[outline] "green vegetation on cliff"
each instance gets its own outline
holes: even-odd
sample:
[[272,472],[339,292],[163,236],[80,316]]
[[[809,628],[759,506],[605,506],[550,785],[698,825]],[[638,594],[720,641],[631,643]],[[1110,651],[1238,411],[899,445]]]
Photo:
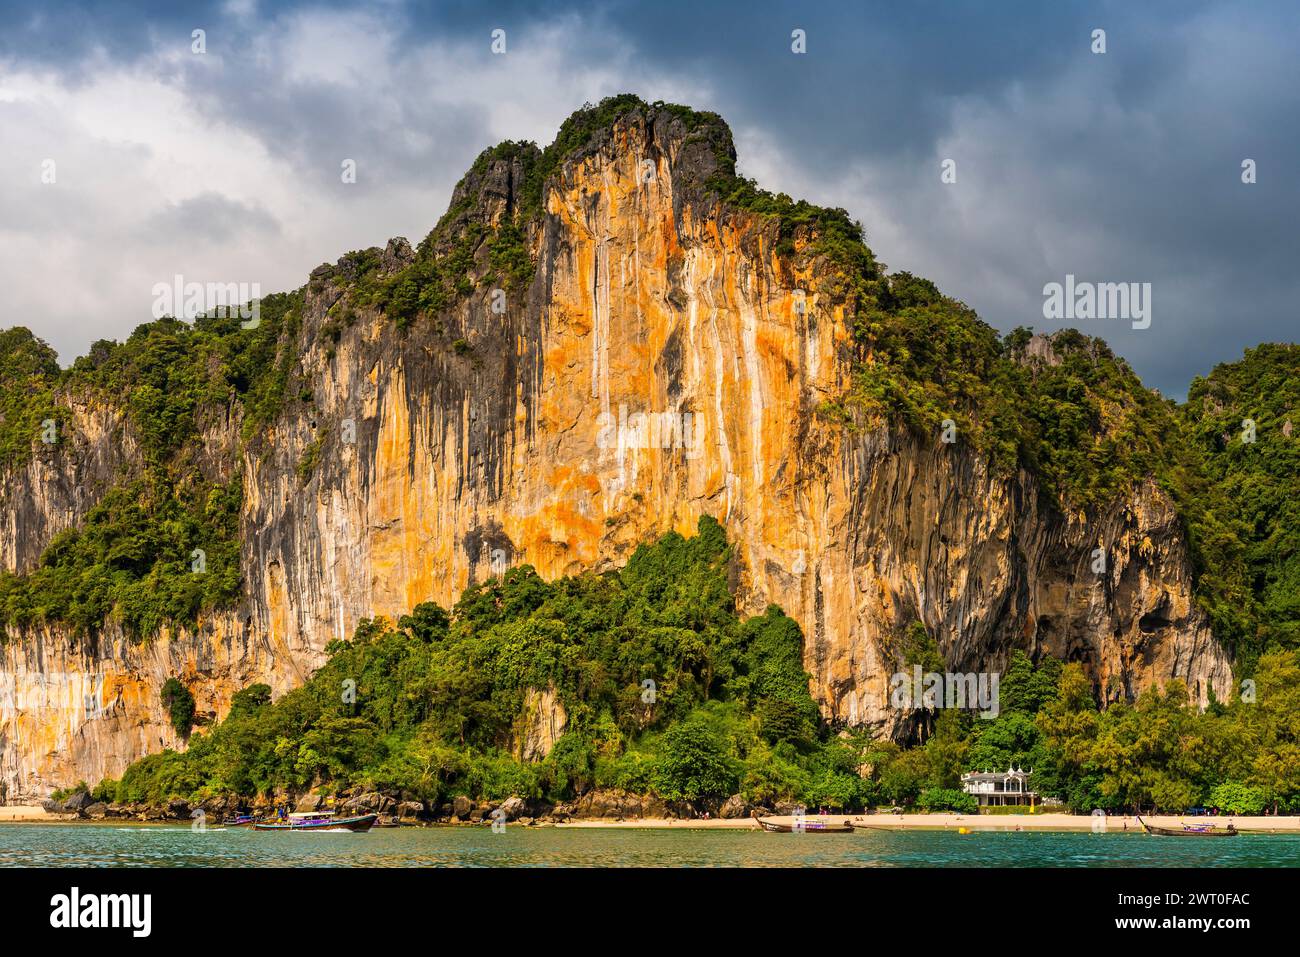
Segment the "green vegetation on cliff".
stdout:
[[187,738],[193,726],[195,714],[195,699],[187,687],[176,678],[167,678],[160,691],[160,700],[168,712],[169,720],[177,734]]
[[1236,570],[1236,601],[1225,612],[1249,653],[1274,647],[1300,648],[1300,406],[1300,347],[1292,344],[1267,344],[1248,350],[1240,361],[1219,366],[1206,377],[1193,380],[1183,412],[1187,445],[1206,463],[1201,495],[1217,522],[1205,532],[1203,567],[1204,575],[1222,575],[1225,567]]
[[[860,805],[856,745],[830,736],[820,722],[801,666],[801,631],[778,608],[742,622],[727,587],[728,547],[719,524],[706,517],[692,539],[672,534],[636,552],[622,571],[544,582],[527,566],[466,590],[450,615],[434,604],[422,604],[394,624],[363,621],[351,641],[334,643],[329,661],[304,685],[271,704],[264,685],[240,693],[224,723],[192,739],[186,753],[164,752],[131,765],[120,781],[101,789],[121,801],[157,801],[173,796],[193,798],[353,785],[390,789],[430,802],[454,794],[566,798],[600,785],[656,793],[670,800],[700,800],[739,792],[756,801],[798,800],[837,807]],[[568,715],[566,731],[543,760],[526,760],[529,716],[550,693]]]
[[40,440],[44,419],[60,417],[53,400],[54,389],[60,374],[56,353],[45,343],[37,338],[26,328],[17,327],[0,332],[0,470],[29,458],[36,442]]
[[193,623],[201,612],[230,604],[238,598],[240,581],[238,531],[240,479],[223,484],[196,483],[174,484],[157,475],[115,486],[88,513],[82,526],[57,534],[42,555],[38,566],[23,577],[0,571],[0,613],[6,623],[21,625],[63,623],[79,634],[95,632],[108,620],[118,621],[128,635],[141,638],[156,634],[165,624]]
[[[245,428],[274,421],[285,401],[294,357],[283,333],[298,322],[300,294],[270,296],[261,302],[261,323],[254,331],[241,328],[238,319],[201,318],[192,325],[170,318],[140,326],[123,344],[101,340],[67,370],[59,371],[48,348],[22,329],[8,331],[0,341],[0,369],[6,384],[24,376],[31,389],[3,387],[5,448],[41,447],[40,426],[57,394],[123,411],[125,435],[108,438],[138,448],[117,474],[103,477],[107,489],[78,526],[55,535],[30,573],[20,576],[0,570],[0,622],[9,625],[66,624],[79,633],[94,632],[112,619],[137,639],[154,635],[167,624],[192,625],[201,613],[233,604],[240,595],[239,516],[242,500],[242,474],[232,456],[219,463],[233,472],[228,478],[212,477],[212,461],[223,456],[218,446],[208,446],[204,432],[215,432],[237,454],[242,437],[226,428],[225,418],[242,414]],[[59,455],[68,435],[63,425],[50,454]]]
[[[272,702],[265,684],[238,693],[226,721],[191,740],[188,751],[149,755],[95,792],[124,803],[340,790],[354,785],[436,803],[458,794],[495,801],[514,795],[562,802],[596,788],[618,788],[711,808],[734,793],[755,804],[791,802],[842,809],[892,805],[970,810],[959,783],[963,771],[1033,768],[1035,787],[1080,811],[1155,807],[1176,811],[1214,800],[1300,810],[1300,654],[1276,651],[1260,660],[1253,697],[1197,712],[1180,681],[1101,711],[1082,667],[1048,659],[1037,668],[1017,652],[1002,676],[997,718],[952,709],[922,715],[932,727],[925,744],[911,749],[826,727],[809,695],[799,627],[777,608],[740,620],[726,584],[730,552],[719,524],[705,517],[692,539],[670,534],[636,552],[622,571],[544,582],[527,566],[466,590],[452,612],[424,603],[395,623],[363,621],[351,641],[334,643],[329,661],[305,685]],[[552,694],[568,718],[564,732],[545,757],[533,753],[539,698]],[[918,662],[933,664],[921,629],[899,640]]]

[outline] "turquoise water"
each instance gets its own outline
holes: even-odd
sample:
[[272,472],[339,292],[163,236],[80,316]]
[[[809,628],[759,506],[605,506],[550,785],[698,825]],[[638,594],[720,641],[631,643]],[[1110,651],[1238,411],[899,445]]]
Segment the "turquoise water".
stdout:
[[772,834],[756,831],[695,830],[510,828],[497,835],[487,828],[444,827],[376,830],[366,833],[271,833],[238,829],[195,832],[186,827],[127,825],[12,825],[0,826],[0,867],[43,866],[110,867],[128,866],[249,867],[282,866],[447,867],[619,867],[623,866],[758,867],[1054,866],[1067,867],[1275,867],[1300,866],[1300,835],[1251,835],[1219,840],[1160,838],[1137,834],[1048,833],[860,832],[845,835]]

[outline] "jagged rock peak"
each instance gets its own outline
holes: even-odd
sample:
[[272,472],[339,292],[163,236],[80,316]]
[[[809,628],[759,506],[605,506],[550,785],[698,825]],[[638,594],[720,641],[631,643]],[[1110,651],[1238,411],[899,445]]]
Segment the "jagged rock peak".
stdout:
[[665,154],[674,157],[674,181],[678,188],[700,191],[716,176],[734,177],[736,156],[731,130],[719,115],[674,104],[648,103],[633,94],[620,94],[576,110],[562,124],[554,141],[543,150],[531,141],[505,141],[482,151],[454,189],[448,209],[426,241],[438,246],[471,223],[497,224],[503,216],[520,215],[525,221],[537,219],[543,212],[545,192],[553,177],[571,163],[617,147],[619,130],[636,129],[652,155]]

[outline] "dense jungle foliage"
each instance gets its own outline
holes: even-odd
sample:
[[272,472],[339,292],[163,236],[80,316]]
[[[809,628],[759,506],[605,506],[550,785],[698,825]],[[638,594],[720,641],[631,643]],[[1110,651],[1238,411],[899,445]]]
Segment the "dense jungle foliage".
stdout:
[[[350,786],[390,790],[433,804],[455,795],[500,800],[513,795],[561,801],[596,787],[617,787],[708,807],[736,793],[755,804],[795,803],[840,810],[886,805],[971,811],[973,798],[960,791],[960,774],[969,770],[1034,769],[1033,786],[1078,811],[1217,806],[1234,813],[1300,809],[1300,654],[1279,651],[1262,658],[1250,696],[1198,713],[1180,681],[1101,711],[1081,667],[1048,659],[1038,668],[1018,652],[1001,678],[998,716],[990,720],[968,711],[939,711],[925,745],[911,749],[826,727],[809,695],[799,627],[776,608],[742,621],[727,588],[728,547],[719,524],[705,517],[691,539],[672,534],[638,550],[622,571],[544,582],[527,566],[466,590],[452,612],[424,603],[396,623],[365,621],[307,684],[273,702],[265,684],[238,693],[226,721],[193,736],[188,750],[148,756],[94,790],[101,800],[160,803],[175,798],[339,791]],[[567,714],[567,729],[544,760],[526,760],[522,752],[532,694],[551,690]],[[928,668],[924,628],[908,640]]]
[[[48,347],[22,328],[0,334],[0,449],[14,466],[25,456],[44,456],[57,468],[71,403],[122,410],[123,430],[107,439],[121,448],[129,440],[137,444],[124,471],[104,478],[104,493],[79,526],[57,534],[45,549],[36,568],[22,577],[0,570],[0,621],[19,625],[61,621],[80,633],[96,631],[110,618],[120,623],[128,635],[145,639],[169,624],[192,624],[201,612],[233,604],[240,592],[238,521],[242,498],[240,469],[225,479],[211,475],[211,464],[202,464],[203,430],[233,411],[242,416],[245,436],[276,418],[284,404],[294,362],[293,337],[300,319],[301,293],[271,295],[262,301],[259,327],[244,330],[238,318],[201,318],[192,324],[166,318],[141,326],[123,343],[98,341],[67,370],[59,370]],[[53,415],[59,420],[54,443],[43,442],[41,424]]]
[[[622,571],[544,582],[527,566],[465,590],[452,612],[423,603],[395,624],[367,620],[350,641],[332,645],[330,660],[305,685],[272,703],[265,685],[241,691],[224,723],[192,738],[188,751],[149,756],[97,792],[125,802],[304,789],[320,784],[397,789],[427,801],[455,793],[562,798],[598,785],[654,792],[674,800],[696,800],[741,790],[761,801],[796,793],[837,805],[857,800],[856,752],[821,726],[802,665],[800,628],[777,608],[742,622],[726,585],[730,551],[720,525],[705,517],[691,539],[673,533],[637,551]],[[553,694],[567,714],[567,731],[543,762],[523,761],[527,704],[543,691]]]
[[1248,350],[1242,360],[1219,366],[1206,377],[1194,379],[1182,414],[1184,442],[1206,467],[1200,493],[1216,523],[1207,530],[1192,528],[1200,536],[1201,578],[1223,577],[1229,568],[1236,577],[1233,584],[1232,628],[1241,636],[1246,665],[1265,648],[1300,648],[1300,495],[1296,490],[1300,467],[1300,358],[1300,348],[1292,344],[1267,344]]

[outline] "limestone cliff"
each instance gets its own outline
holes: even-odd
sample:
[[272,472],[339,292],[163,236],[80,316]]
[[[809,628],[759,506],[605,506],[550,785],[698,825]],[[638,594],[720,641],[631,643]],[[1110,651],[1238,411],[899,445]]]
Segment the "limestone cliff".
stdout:
[[[717,167],[718,130],[703,138],[671,109],[630,110],[550,170],[522,240],[535,265],[530,282],[511,288],[484,244],[470,247],[468,291],[434,317],[420,318],[403,331],[356,290],[354,257],[317,269],[305,289],[302,323],[292,343],[310,402],[296,398],[255,442],[237,445],[237,409],[211,428],[212,468],[241,468],[244,599],[238,608],[140,646],[107,629],[93,642],[56,629],[11,630],[0,664],[0,777],[11,801],[119,773],[130,760],[177,742],[157,699],[161,683],[177,674],[192,688],[203,712],[221,715],[234,692],[258,679],[283,692],[321,663],[328,641],[348,637],[362,617],[399,615],[423,600],[450,604],[466,584],[525,562],[547,577],[619,565],[637,544],[670,529],[690,532],[703,512],[719,518],[736,546],[737,594],[750,613],[775,601],[803,627],[814,694],[828,718],[901,734],[907,716],[887,707],[888,677],[900,667],[895,638],[913,620],[923,621],[952,669],[997,671],[1014,648],[1084,662],[1111,701],[1172,677],[1183,677],[1199,700],[1228,690],[1231,664],[1194,604],[1187,549],[1171,502],[1152,482],[1092,512],[1047,507],[1032,473],[994,470],[980,450],[880,421],[852,429],[817,412],[848,389],[856,353],[840,278],[806,231],[783,237],[769,217],[723,203],[706,188]],[[64,450],[0,477],[0,567],[29,568],[54,532],[76,523],[106,475],[131,465],[131,447],[111,408],[79,411]],[[450,226],[500,226],[528,202],[527,169],[517,156],[486,157],[457,189]],[[379,260],[381,273],[400,271],[416,255],[406,242],[394,240]],[[1105,571],[1093,571],[1097,548],[1105,550]]]

